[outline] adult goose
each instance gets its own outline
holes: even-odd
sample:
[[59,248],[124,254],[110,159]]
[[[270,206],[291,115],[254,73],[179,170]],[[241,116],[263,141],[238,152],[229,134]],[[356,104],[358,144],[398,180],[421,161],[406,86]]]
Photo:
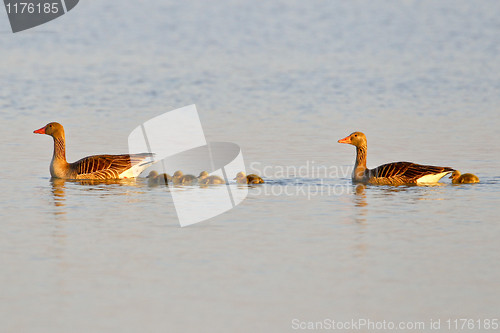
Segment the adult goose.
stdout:
[[96,155],[83,158],[73,163],[66,162],[65,147],[65,134],[63,126],[56,122],[52,122],[39,129],[34,131],[34,133],[52,136],[54,143],[54,148],[52,160],[50,166],[50,173],[53,178],[70,179],[102,180],[113,179],[135,178],[145,169],[150,166],[153,162],[151,153],[112,155]]
[[353,182],[358,183],[381,185],[394,185],[429,184],[438,182],[442,177],[455,170],[448,167],[442,167],[425,165],[421,165],[409,162],[396,162],[385,164],[373,169],[366,168],[367,146],[367,142],[365,134],[359,132],[355,132],[337,142],[349,144],[356,146],[356,159],[352,176]]

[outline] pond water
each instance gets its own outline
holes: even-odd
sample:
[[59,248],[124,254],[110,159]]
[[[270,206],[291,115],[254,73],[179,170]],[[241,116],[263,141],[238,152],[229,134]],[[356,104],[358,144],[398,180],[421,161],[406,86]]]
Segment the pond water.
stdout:
[[[498,318],[500,292],[499,241],[500,89],[500,3],[456,1],[272,1],[257,3],[248,1],[196,2],[114,1],[82,1],[71,12],[43,26],[12,35],[5,12],[0,10],[0,107],[2,154],[0,205],[1,232],[0,237],[0,324],[4,332],[108,332],[179,331],[244,332],[293,330],[294,319],[303,322],[324,320],[423,321],[466,318],[477,319]],[[210,220],[181,229],[168,187],[150,187],[142,176],[137,181],[102,184],[50,180],[49,167],[52,151],[52,138],[31,133],[52,120],[65,125],[69,162],[91,154],[128,152],[127,135],[143,122],[162,113],[196,103],[207,141],[235,142],[241,147],[248,172],[262,174],[267,184],[249,187],[247,199],[233,209]],[[336,142],[357,129],[368,137],[368,167],[396,160],[451,167],[478,175],[480,184],[455,186],[445,177],[441,186],[395,187],[379,186],[353,187],[350,178],[356,150]]]

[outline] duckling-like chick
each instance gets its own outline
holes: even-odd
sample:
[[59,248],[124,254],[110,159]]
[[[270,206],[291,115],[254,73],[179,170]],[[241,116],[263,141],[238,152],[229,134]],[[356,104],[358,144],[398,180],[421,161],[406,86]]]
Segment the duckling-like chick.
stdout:
[[193,175],[184,175],[181,180],[181,184],[184,185],[192,185],[197,183],[197,177]]
[[253,174],[247,175],[243,172],[239,172],[234,179],[235,180],[240,184],[259,184],[264,183],[264,180],[260,177],[257,175]]
[[146,178],[148,179],[148,185],[151,186],[155,186],[161,184],[165,184],[165,185],[171,182],[172,177],[168,174],[164,173],[160,174],[159,175],[157,171],[154,170],[150,172]]
[[158,172],[155,170],[153,170],[149,172],[148,176],[145,177],[147,178],[153,178],[158,176]]
[[214,175],[210,176],[207,171],[202,171],[199,176],[198,179],[198,183],[202,185],[217,184],[225,184],[225,183],[224,179],[216,175]]
[[148,186],[153,186],[158,185],[158,179],[157,181],[158,172],[154,170],[150,172],[146,178],[148,179]]
[[249,174],[251,175],[247,175],[247,178],[248,184],[259,184],[264,183],[264,180],[259,176],[255,174]]
[[203,171],[199,174],[198,179],[201,180],[202,180],[208,177],[209,175],[209,173],[207,171]]
[[180,185],[181,183],[181,179],[183,176],[183,172],[179,170],[177,171],[175,171],[172,178],[172,181],[174,185]]
[[461,175],[460,171],[456,170],[451,174],[452,175],[448,178],[452,179],[452,183],[455,184],[477,183],[479,183],[479,178],[476,176],[472,174],[468,173]]
[[182,171],[176,171],[173,176],[172,179],[173,184],[176,185],[191,185],[196,184],[197,180],[197,178],[193,175],[184,175]]

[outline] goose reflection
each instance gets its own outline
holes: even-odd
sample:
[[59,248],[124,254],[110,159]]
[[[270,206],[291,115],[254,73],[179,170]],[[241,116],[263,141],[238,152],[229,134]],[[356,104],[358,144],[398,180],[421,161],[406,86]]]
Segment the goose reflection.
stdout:
[[365,192],[366,187],[367,186],[363,184],[359,184],[355,186],[355,189],[354,194],[355,194],[354,198],[355,206],[358,207],[363,207],[367,206],[366,195],[366,190]]
[[[53,199],[54,206],[59,209],[54,213],[57,215],[66,214],[66,209],[62,209],[67,205],[66,200],[66,192],[69,188],[68,185],[73,184],[81,185],[85,191],[97,191],[101,194],[105,193],[109,193],[106,185],[125,186],[137,186],[135,179],[104,180],[68,180],[57,178],[51,178],[50,180],[52,188],[51,192]],[[116,191],[115,194],[126,195],[130,194],[129,191]]]
[[444,200],[444,196],[442,195],[446,190],[448,184],[444,183],[436,183],[434,184],[429,184],[417,186],[415,185],[393,187],[391,186],[384,186],[379,188],[380,192],[376,193],[377,197],[397,197],[406,198],[403,200],[407,200],[411,203],[416,203],[423,200]]
[[367,208],[364,208],[368,205],[366,199],[366,185],[362,184],[358,184],[354,186],[353,197],[354,206],[356,207],[356,216],[355,218],[357,223],[363,224],[366,222]]
[[63,179],[52,178],[50,181],[52,186],[51,192],[52,194],[54,205],[56,207],[56,211],[53,213],[57,216],[58,215],[62,215],[66,214],[66,210],[62,209],[58,209],[59,207],[63,208],[66,204],[66,193],[65,180]]

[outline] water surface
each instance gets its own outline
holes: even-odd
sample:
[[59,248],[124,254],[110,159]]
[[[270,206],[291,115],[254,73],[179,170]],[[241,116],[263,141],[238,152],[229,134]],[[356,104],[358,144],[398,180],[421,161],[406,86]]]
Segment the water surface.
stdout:
[[[431,319],[499,317],[499,200],[500,23],[498,2],[434,1],[373,2],[353,1],[190,2],[83,1],[68,14],[46,25],[22,33],[10,34],[6,14],[0,14],[0,106],[2,153],[0,204],[1,231],[0,236],[0,320],[2,331],[11,332],[273,331],[290,331],[294,318],[305,321],[358,319],[427,322]],[[127,152],[127,134],[144,121],[169,110],[196,103],[208,141],[229,141],[241,145],[248,170],[264,174],[268,184],[250,188],[248,198],[234,209],[209,221],[180,229],[168,189],[148,186],[144,180],[106,185],[50,180],[51,138],[31,133],[52,120],[65,125],[69,162],[91,154]],[[354,160],[354,148],[335,142],[357,129],[367,134],[369,168],[392,161],[408,161],[453,167],[479,176],[481,184],[454,186],[445,178],[443,186],[354,188],[348,176]],[[314,165],[340,169],[338,175],[279,174],[280,168]]]

